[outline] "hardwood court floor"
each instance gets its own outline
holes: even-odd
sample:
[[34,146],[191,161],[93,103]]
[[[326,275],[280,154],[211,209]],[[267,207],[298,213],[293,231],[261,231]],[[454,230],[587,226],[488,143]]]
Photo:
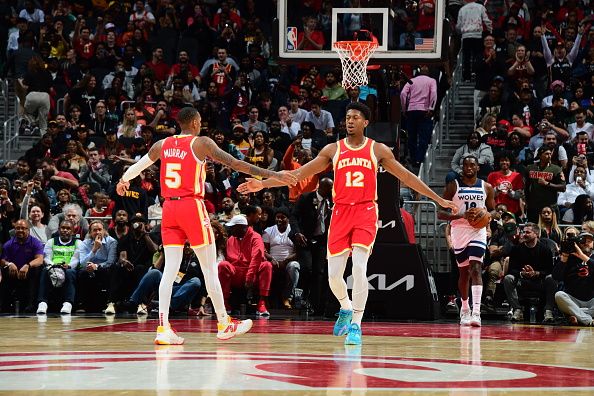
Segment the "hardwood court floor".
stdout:
[[152,345],[156,321],[136,318],[72,317],[70,321],[51,315],[44,322],[35,317],[0,317],[0,393],[14,395],[58,394],[63,395],[184,395],[188,394],[219,395],[397,395],[422,394],[475,395],[491,394],[538,395],[594,395],[594,329],[545,326],[512,325],[504,323],[484,324],[483,328],[460,328],[456,323],[363,323],[364,343],[362,347],[344,348],[343,339],[331,336],[332,322],[324,321],[274,320],[256,320],[251,333],[226,341],[217,341],[214,332],[216,325],[212,319],[192,319],[174,320],[173,325],[186,339],[186,345],[169,347]]

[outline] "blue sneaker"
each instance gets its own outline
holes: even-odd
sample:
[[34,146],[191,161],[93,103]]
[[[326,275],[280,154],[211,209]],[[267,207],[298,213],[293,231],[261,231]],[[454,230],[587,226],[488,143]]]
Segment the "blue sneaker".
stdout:
[[340,309],[338,314],[338,318],[334,326],[333,331],[333,336],[342,336],[347,334],[349,330],[349,326],[351,325],[352,316],[353,312],[352,310],[348,310]]
[[355,323],[352,323],[349,328],[347,336],[345,340],[345,345],[361,345],[362,341],[361,340],[362,334],[361,329],[359,325]]

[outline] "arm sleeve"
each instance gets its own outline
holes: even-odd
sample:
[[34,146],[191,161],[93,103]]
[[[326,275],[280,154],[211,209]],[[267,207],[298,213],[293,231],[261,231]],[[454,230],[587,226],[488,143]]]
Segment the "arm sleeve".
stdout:
[[566,201],[566,192],[563,192],[558,194],[557,205],[560,206],[564,206],[564,204]]
[[283,169],[287,170],[291,170],[293,161],[292,161],[294,150],[294,145],[290,145],[287,149],[283,158]]
[[429,109],[433,111],[435,108],[437,100],[437,84],[435,80],[432,80],[430,84],[430,98]]
[[518,263],[518,258],[516,252],[518,251],[514,248],[513,248],[509,256],[509,265],[508,272],[509,274],[515,276],[513,277],[519,278],[520,274],[520,269],[521,263]]
[[109,267],[113,265],[116,261],[117,257],[117,241],[112,239],[111,243],[107,243],[107,250],[108,256],[106,261],[100,264],[101,266],[105,267]]
[[264,261],[264,246],[263,242],[261,238],[254,237],[252,240],[251,249],[251,258],[246,276],[246,282],[253,283],[256,275],[261,263]]
[[553,57],[547,41],[544,34],[541,37],[541,41],[543,49],[543,52],[544,58],[548,67],[552,66],[553,61]]
[[79,257],[79,262],[85,264],[91,261],[92,259],[95,255],[92,251],[92,243],[90,244],[86,243],[87,239],[81,243]]
[[80,240],[76,240],[76,249],[72,257],[71,258],[69,265],[71,269],[77,269],[80,263],[80,248],[82,244]]
[[483,12],[481,14],[483,22],[490,34],[492,32],[493,28],[493,24],[487,13],[486,8],[483,6],[481,11]]
[[571,50],[567,56],[567,59],[572,66],[578,54],[582,37],[582,35],[578,34]]
[[20,217],[18,218],[23,219],[27,220],[28,216],[29,202],[30,196],[29,194],[25,194],[25,195],[21,204]]
[[494,156],[491,147],[485,144],[481,144],[485,146],[481,152],[481,156],[484,157],[484,163],[487,164],[493,165],[494,163]]
[[460,170],[460,160],[462,156],[463,147],[459,147],[456,151],[451,161],[451,169],[457,172]]
[[53,261],[53,239],[50,239],[45,243],[44,248],[44,262],[46,266],[51,266],[54,264]]
[[147,168],[155,162],[150,159],[149,155],[145,154],[139,161],[129,167],[122,177],[122,181],[128,182],[138,176],[139,176],[142,171]]

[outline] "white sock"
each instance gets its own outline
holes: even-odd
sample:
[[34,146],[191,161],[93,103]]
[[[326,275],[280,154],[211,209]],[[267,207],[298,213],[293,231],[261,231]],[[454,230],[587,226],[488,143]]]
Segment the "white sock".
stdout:
[[328,266],[329,286],[333,293],[340,303],[341,309],[348,310],[352,310],[353,308],[348,296],[347,284],[344,279],[344,273],[349,255],[349,251],[340,255],[331,257],[328,258]]
[[464,300],[465,299],[460,300],[462,301],[462,310],[470,310],[468,299],[468,298]]
[[366,273],[368,260],[370,253],[367,249],[357,246],[353,248],[352,256],[353,268],[353,283],[352,298],[353,312],[352,323],[357,323],[360,327],[363,316],[368,296],[368,283]]
[[483,289],[483,285],[472,285],[471,288],[473,300],[473,313],[479,313],[480,315],[480,308]]
[[183,256],[183,246],[165,246],[164,248],[165,260],[163,274],[159,286],[159,325],[161,326],[170,327],[168,317],[172,292],[173,284],[177,276]]
[[226,312],[222,290],[218,274],[218,265],[216,261],[216,245],[213,243],[200,248],[193,249],[199,261],[204,277],[206,289],[214,308],[218,321],[225,324],[228,322],[228,316]]

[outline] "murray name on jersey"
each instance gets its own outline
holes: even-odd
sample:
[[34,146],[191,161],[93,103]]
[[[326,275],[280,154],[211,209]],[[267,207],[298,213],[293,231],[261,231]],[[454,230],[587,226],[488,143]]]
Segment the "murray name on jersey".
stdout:
[[184,160],[188,153],[187,151],[182,149],[176,148],[168,148],[170,149],[165,149],[163,152],[164,157],[167,158],[178,158],[182,160]]

